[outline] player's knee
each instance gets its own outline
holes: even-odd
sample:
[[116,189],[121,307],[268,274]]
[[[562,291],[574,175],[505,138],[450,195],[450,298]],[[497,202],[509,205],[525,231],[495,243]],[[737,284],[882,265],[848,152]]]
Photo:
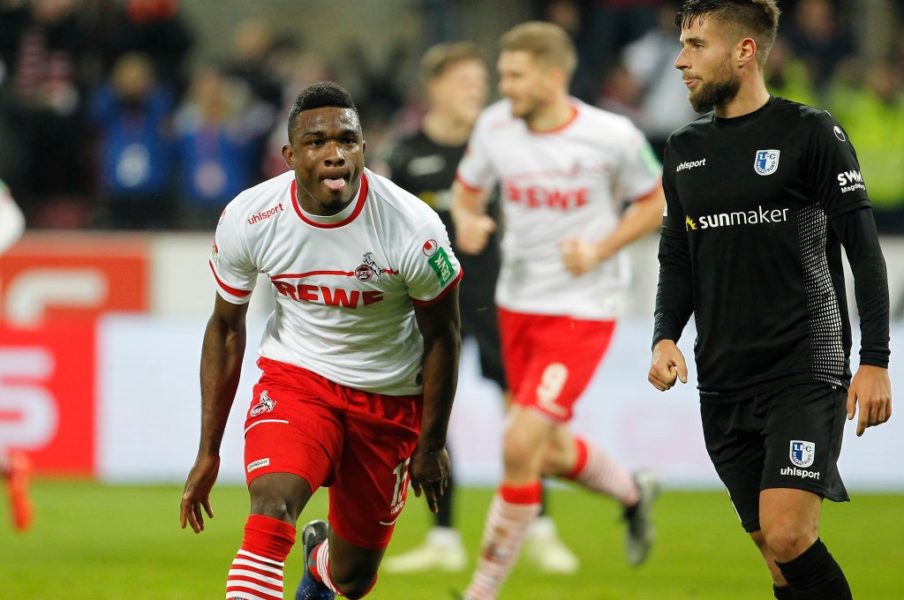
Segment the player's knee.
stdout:
[[353,600],[366,596],[372,589],[376,582],[376,574],[352,574],[348,577],[343,579],[337,579],[334,573],[333,582],[337,589],[341,591],[342,595],[347,598]]
[[778,562],[787,562],[792,560],[801,554],[815,542],[816,536],[800,528],[791,526],[771,527],[762,531],[768,549]]
[[506,432],[503,442],[503,458],[506,468],[511,469],[517,469],[522,467],[528,463],[534,446],[531,441],[524,433],[511,429]]

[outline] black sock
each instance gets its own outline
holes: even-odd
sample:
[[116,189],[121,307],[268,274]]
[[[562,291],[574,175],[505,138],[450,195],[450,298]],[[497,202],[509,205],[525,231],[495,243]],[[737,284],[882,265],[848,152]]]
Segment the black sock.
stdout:
[[780,587],[773,585],[774,597],[778,600],[797,600],[797,596],[793,589],[789,586]]
[[777,563],[783,575],[795,592],[797,600],[852,600],[852,595],[847,581],[840,567],[820,540],[818,540],[799,556],[786,563]]

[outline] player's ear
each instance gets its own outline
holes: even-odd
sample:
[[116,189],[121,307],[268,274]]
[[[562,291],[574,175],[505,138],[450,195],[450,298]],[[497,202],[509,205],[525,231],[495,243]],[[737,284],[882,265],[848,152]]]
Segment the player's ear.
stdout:
[[736,47],[736,59],[739,67],[745,67],[749,62],[754,61],[755,63],[758,50],[756,42],[752,37],[746,37],[741,39]]
[[287,165],[290,169],[294,170],[294,151],[289,143],[282,146],[282,154]]

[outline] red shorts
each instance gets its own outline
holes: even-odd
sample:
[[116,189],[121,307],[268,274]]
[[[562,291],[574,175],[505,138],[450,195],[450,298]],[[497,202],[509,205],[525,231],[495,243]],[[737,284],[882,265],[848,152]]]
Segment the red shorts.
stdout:
[[572,418],[574,405],[587,386],[609,346],[615,327],[615,321],[582,320],[559,316],[525,314],[499,309],[499,322],[505,371],[514,403],[537,410],[555,421],[566,422]]
[[329,486],[329,520],[332,528],[343,539],[364,548],[383,549],[388,545],[397,519],[405,503],[408,485],[408,462],[417,445],[421,416],[421,396],[392,396],[366,392],[342,386],[305,369],[261,357],[258,362],[263,374],[253,390],[253,397],[245,422],[245,467],[247,483],[266,473],[291,473],[304,478],[313,491],[322,486]]

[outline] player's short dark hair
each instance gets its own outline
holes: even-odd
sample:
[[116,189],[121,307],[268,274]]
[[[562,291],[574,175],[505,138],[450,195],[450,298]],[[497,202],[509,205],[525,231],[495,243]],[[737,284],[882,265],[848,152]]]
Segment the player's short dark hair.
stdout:
[[752,37],[756,42],[758,50],[757,61],[762,68],[775,41],[781,12],[775,0],[685,0],[677,13],[675,21],[677,26],[682,29],[690,25],[694,21],[708,17],[712,17],[735,26],[741,35]]
[[297,97],[290,112],[288,123],[288,133],[290,141],[298,115],[303,111],[327,107],[347,108],[352,110],[357,114],[358,110],[348,91],[336,83],[329,81],[322,81],[313,84],[304,89]]
[[458,42],[440,43],[430,47],[421,60],[420,71],[421,82],[426,83],[440,76],[453,66],[466,61],[478,61],[485,65],[485,60],[478,45],[472,42]]

